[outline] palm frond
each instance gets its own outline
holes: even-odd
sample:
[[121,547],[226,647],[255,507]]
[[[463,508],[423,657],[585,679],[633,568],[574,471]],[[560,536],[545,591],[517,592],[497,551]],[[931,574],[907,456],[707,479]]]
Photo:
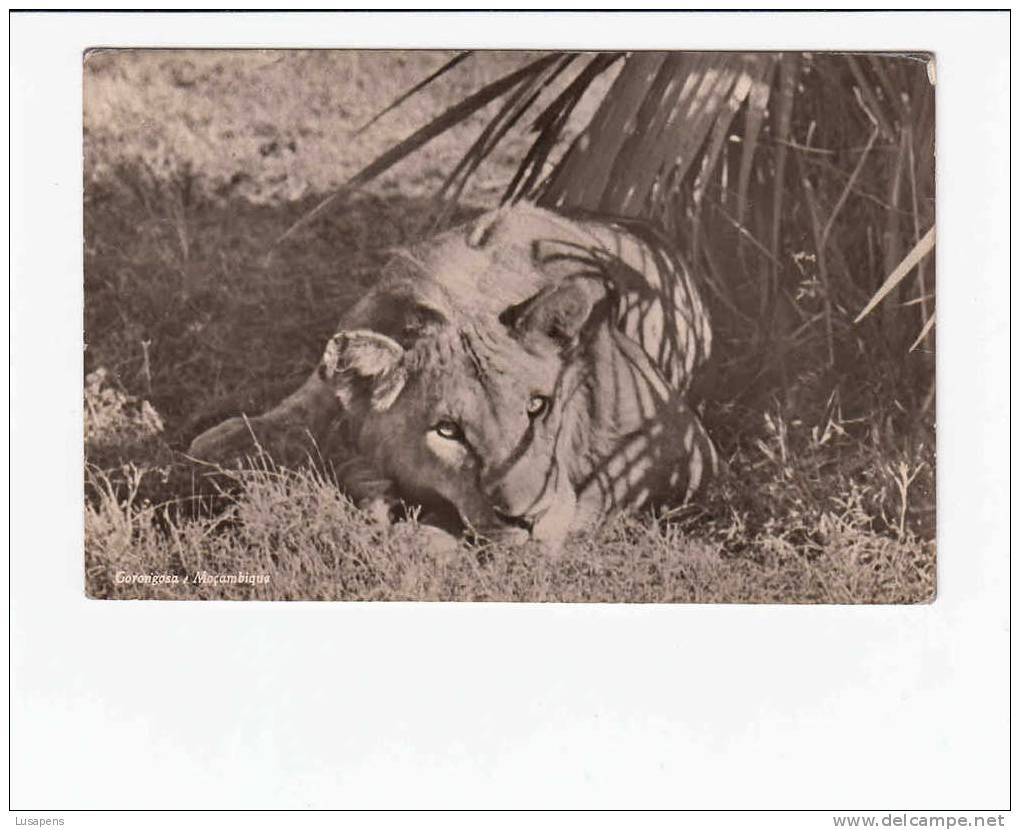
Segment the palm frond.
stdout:
[[490,121],[453,170],[447,177],[436,196],[437,201],[443,204],[436,216],[434,224],[441,225],[456,202],[471,176],[544,91],[577,57],[576,53],[566,53],[540,71],[524,78],[508,96],[504,104],[494,118]]
[[924,324],[920,333],[910,347],[909,351],[914,351],[924,340],[935,323],[935,315],[931,314]]
[[626,62],[589,124],[575,139],[538,194],[538,201],[548,206],[567,206],[597,210],[608,181],[613,161],[617,158],[628,133],[636,129],[638,111],[649,85],[655,79],[668,57],[667,53],[655,52],[641,52],[627,56]]
[[[902,354],[920,314],[922,344],[934,325],[934,276],[924,259],[934,245],[934,212],[934,94],[926,57],[835,53],[547,53],[476,91],[380,156],[292,227],[281,240],[308,224],[348,192],[363,185],[435,137],[498,100],[498,104],[436,193],[435,222],[442,223],[486,158],[529,118],[531,135],[501,195],[504,203],[527,198],[544,206],[651,220],[678,242],[711,301],[719,333],[732,352],[726,363],[736,389],[764,378],[786,385],[800,373],[854,368],[863,349],[873,356]],[[893,299],[916,265],[918,309],[898,320]],[[382,111],[383,115],[468,57],[461,52]],[[863,307],[858,322],[885,300],[882,320],[865,332],[853,329],[847,309]],[[904,371],[916,373],[919,387],[930,388],[931,350],[923,350]]]
[[747,193],[758,140],[768,104],[771,88],[771,76],[775,66],[775,61],[761,60],[756,68],[757,73],[751,77],[751,86],[748,98],[744,131],[742,137],[742,149],[737,192],[737,222],[744,225],[747,202]]
[[542,175],[546,163],[554,147],[560,138],[574,110],[595,79],[624,57],[624,53],[597,53],[563,91],[546,108],[534,121],[533,128],[538,134],[515,173],[502,198],[503,203],[512,202],[527,196],[534,197],[534,188]]
[[518,85],[523,80],[537,74],[559,59],[559,54],[545,55],[510,73],[488,84],[448,109],[439,116],[382,154],[299,219],[274,241],[275,247],[309,224],[338,202],[340,198],[363,186],[404,158],[439,135],[456,125]]
[[761,84],[776,60],[773,55],[722,53],[641,53],[630,56],[598,111],[553,172],[539,199],[550,206],[563,205],[631,216],[645,214],[651,193],[668,180],[673,188],[679,185],[698,160],[707,141],[712,164],[700,171],[703,178],[709,175],[734,117],[758,84],[751,121],[759,125],[767,102],[767,84]]
[[435,80],[454,68],[473,54],[473,50],[466,50],[458,53],[448,61],[421,81],[400,95],[382,110],[373,116],[364,124],[354,132],[355,136],[360,135],[384,116],[398,107],[414,95],[426,87]]
[[935,229],[933,225],[928,231],[916,244],[886,279],[853,322],[858,323],[866,316],[892,291],[896,288],[917,264],[935,247]]
[[775,110],[775,124],[773,135],[776,146],[773,186],[772,219],[770,242],[774,265],[770,273],[771,281],[767,292],[763,292],[760,306],[763,317],[767,306],[773,302],[777,293],[782,266],[779,260],[780,237],[783,211],[784,196],[786,188],[786,167],[791,131],[791,124],[799,63],[797,53],[786,53],[779,57],[777,98]]

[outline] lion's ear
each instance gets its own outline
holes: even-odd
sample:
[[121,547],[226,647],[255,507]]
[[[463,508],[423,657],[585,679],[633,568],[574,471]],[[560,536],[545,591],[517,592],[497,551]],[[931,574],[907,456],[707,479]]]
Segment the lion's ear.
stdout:
[[385,335],[365,330],[339,331],[328,343],[318,371],[321,380],[332,385],[336,398],[344,409],[350,409],[364,399],[373,411],[383,411],[390,407],[404,387],[405,375],[401,361],[404,351],[400,345]]
[[535,345],[565,349],[572,347],[577,343],[586,324],[593,318],[607,296],[607,288],[602,280],[586,277],[576,277],[544,290],[529,300],[504,312],[500,319],[511,327],[522,339]]

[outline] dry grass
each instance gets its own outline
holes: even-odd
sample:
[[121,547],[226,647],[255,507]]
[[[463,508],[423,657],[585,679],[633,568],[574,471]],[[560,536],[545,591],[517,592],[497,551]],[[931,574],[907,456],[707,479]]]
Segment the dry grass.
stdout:
[[[450,57],[439,53],[360,55],[353,53],[154,53],[91,57],[86,72],[86,365],[91,377],[86,383],[86,587],[90,596],[122,598],[397,599],[459,600],[777,602],[920,602],[934,596],[933,433],[906,426],[895,405],[895,376],[877,381],[869,366],[843,380],[842,398],[832,377],[806,373],[791,378],[781,398],[708,399],[706,420],[730,467],[703,502],[675,516],[622,518],[550,560],[529,549],[462,546],[450,554],[431,549],[413,521],[382,528],[352,509],[324,471],[276,469],[265,459],[246,472],[213,477],[191,468],[178,452],[196,432],[231,413],[258,411],[292,389],[314,361],[341,312],[368,285],[392,246],[414,236],[433,214],[428,196],[469,144],[482,120],[474,120],[399,166],[371,190],[267,257],[268,245],[329,189],[459,96],[524,59],[510,54],[465,66],[360,137],[353,132],[384,103]],[[500,192],[513,168],[510,148],[468,189],[467,202],[485,206]],[[268,584],[198,583],[201,573],[268,575]],[[176,584],[124,584],[117,573],[176,575]]]
[[[701,506],[660,517],[621,517],[593,534],[570,541],[560,558],[551,559],[535,548],[462,544],[453,551],[430,546],[429,528],[419,527],[413,516],[392,526],[380,525],[354,508],[319,464],[300,470],[277,469],[266,457],[239,471],[194,470],[162,442],[160,424],[150,406],[106,385],[98,372],[87,382],[87,447],[90,458],[116,447],[145,462],[87,469],[85,580],[91,597],[130,599],[203,599],[686,602],[919,602],[934,595],[934,544],[917,536],[909,520],[913,507],[927,501],[917,490],[930,485],[930,472],[923,466],[912,471],[858,445],[830,451],[819,431],[798,429],[771,415],[757,449],[739,453]],[[126,576],[141,574],[172,582],[124,582]],[[211,582],[208,575],[239,581]]]
[[[738,515],[727,526],[622,517],[590,536],[576,539],[555,560],[535,549],[461,545],[454,551],[432,549],[414,519],[381,527],[355,509],[327,478],[310,471],[278,471],[266,466],[239,475],[241,488],[225,511],[215,517],[180,519],[170,505],[157,506],[136,500],[141,470],[127,470],[128,494],[119,496],[111,479],[95,471],[90,482],[96,493],[86,510],[86,567],[88,591],[93,597],[127,599],[181,599],[682,602],[800,603],[915,602],[932,597],[934,577],[930,547],[909,536],[899,540],[870,530],[868,518],[853,508],[826,512],[813,524],[810,550],[793,539],[789,528],[770,527],[751,535]],[[126,574],[170,576],[174,583],[123,583]],[[208,575],[241,581],[209,584]],[[729,554],[733,540],[739,542],[741,554]]]

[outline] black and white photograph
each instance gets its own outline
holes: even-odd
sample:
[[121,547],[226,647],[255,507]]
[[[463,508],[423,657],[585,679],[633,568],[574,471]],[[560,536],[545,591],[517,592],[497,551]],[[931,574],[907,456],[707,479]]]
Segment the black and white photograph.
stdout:
[[15,826],[96,828],[409,826],[715,828],[1008,828],[1012,819],[1012,312],[1010,10],[525,10],[12,10],[9,16],[9,350],[8,793]]
[[92,598],[787,603],[924,603],[935,596],[935,56],[925,53],[591,51],[92,50],[84,56],[86,590]]

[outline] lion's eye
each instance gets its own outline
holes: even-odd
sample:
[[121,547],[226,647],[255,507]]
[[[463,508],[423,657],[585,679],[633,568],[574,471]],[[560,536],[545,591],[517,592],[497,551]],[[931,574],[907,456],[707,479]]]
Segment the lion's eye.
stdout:
[[441,437],[448,440],[457,441],[463,441],[464,437],[464,433],[459,424],[451,420],[441,420],[433,428],[436,433]]
[[527,414],[533,418],[540,416],[548,409],[549,403],[549,398],[541,395],[532,395],[528,402],[527,409]]

